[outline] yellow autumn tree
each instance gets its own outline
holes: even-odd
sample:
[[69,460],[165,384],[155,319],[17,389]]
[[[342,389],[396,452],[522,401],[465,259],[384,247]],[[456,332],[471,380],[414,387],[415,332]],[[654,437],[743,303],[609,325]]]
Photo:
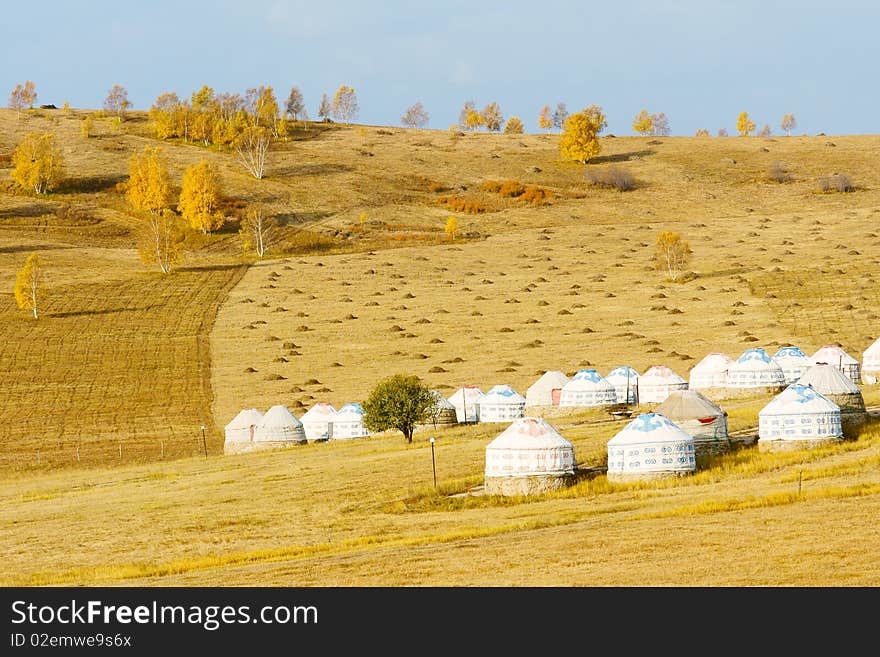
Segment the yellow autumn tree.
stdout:
[[552,118],[551,111],[549,105],[544,105],[539,114],[538,121],[538,125],[540,129],[551,129],[554,125]]
[[57,186],[64,174],[64,162],[60,151],[55,142],[54,135],[50,133],[28,133],[15,149],[12,156],[13,170],[11,176],[14,182],[24,189],[39,194],[44,194]]
[[10,95],[8,106],[16,111],[19,117],[23,108],[32,108],[37,96],[35,85],[32,81],[26,80],[24,84],[18,83]]
[[659,234],[654,255],[654,266],[657,271],[665,271],[672,281],[678,280],[689,263],[692,253],[688,243],[682,239],[680,235],[672,231],[664,231]]
[[467,113],[465,124],[468,130],[474,130],[484,126],[485,121],[482,113],[474,108],[470,108]]
[[180,197],[177,210],[192,228],[199,230],[206,234],[223,227],[225,218],[218,208],[222,196],[217,168],[204,159],[197,164],[189,167],[184,172]]
[[129,164],[129,179],[126,185],[125,197],[135,209],[147,211],[151,214],[159,214],[168,207],[171,197],[171,189],[169,175],[167,169],[159,156],[162,148],[145,146],[141,155],[136,154],[131,157]]
[[601,147],[597,136],[607,124],[606,117],[598,105],[593,104],[580,112],[570,115],[565,122],[563,132],[560,139],[560,149],[563,156],[581,163],[585,163],[599,154]]
[[454,240],[458,229],[458,224],[456,216],[450,216],[447,220],[444,230],[451,240]]
[[744,111],[738,116],[737,123],[737,129],[740,136],[748,136],[751,132],[755,130],[755,124],[751,120],[748,113]]
[[350,122],[356,118],[359,110],[356,94],[354,89],[346,85],[341,85],[337,90],[331,102],[330,111],[333,117],[342,122]]
[[505,126],[504,131],[505,134],[523,134],[524,128],[522,121],[516,116],[509,117],[510,118]]
[[81,135],[85,138],[90,138],[92,134],[93,123],[90,115],[86,115],[81,123]]
[[20,309],[32,311],[34,319],[38,319],[38,311],[37,307],[38,299],[38,294],[41,276],[41,260],[39,254],[33,253],[26,260],[24,266],[17,274],[14,290],[14,294],[17,304]]
[[632,127],[635,132],[642,135],[650,135],[653,129],[653,121],[651,116],[646,109],[642,109],[633,119]]

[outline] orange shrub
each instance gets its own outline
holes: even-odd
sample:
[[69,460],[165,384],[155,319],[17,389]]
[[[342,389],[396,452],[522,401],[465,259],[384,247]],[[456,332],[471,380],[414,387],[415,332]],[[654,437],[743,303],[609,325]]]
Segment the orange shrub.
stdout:
[[498,193],[502,187],[503,183],[499,181],[487,181],[482,183],[480,187],[482,191],[493,193]]
[[504,197],[517,197],[523,194],[526,188],[519,182],[514,180],[510,180],[503,183],[498,191],[499,194]]
[[468,198],[457,196],[446,196],[438,199],[438,203],[445,205],[454,211],[470,214],[479,214],[489,211],[488,207],[477,199],[473,198]]
[[519,197],[522,200],[528,203],[535,205],[547,204],[553,199],[553,194],[550,190],[532,185],[526,186],[523,192]]

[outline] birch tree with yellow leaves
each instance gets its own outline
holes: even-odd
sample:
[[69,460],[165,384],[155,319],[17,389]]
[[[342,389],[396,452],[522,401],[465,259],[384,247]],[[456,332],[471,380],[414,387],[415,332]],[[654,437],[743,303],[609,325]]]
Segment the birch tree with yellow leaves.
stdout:
[[24,266],[17,274],[14,289],[14,294],[17,304],[20,309],[32,311],[34,320],[38,318],[38,294],[41,277],[41,260],[39,254],[33,253],[26,260]]
[[569,116],[565,123],[563,133],[560,139],[560,149],[563,156],[574,161],[585,163],[599,154],[601,147],[598,138],[599,133],[607,126],[606,117],[598,105],[593,104],[579,112]]
[[54,135],[50,133],[28,133],[25,137],[16,147],[12,156],[13,169],[11,176],[14,182],[24,189],[39,194],[44,194],[58,185],[64,175],[64,163],[60,150],[56,145]]
[[225,221],[224,215],[218,209],[222,196],[217,168],[206,160],[201,160],[198,164],[188,167],[184,173],[181,192],[177,209],[183,218],[193,228],[207,234],[222,227]]

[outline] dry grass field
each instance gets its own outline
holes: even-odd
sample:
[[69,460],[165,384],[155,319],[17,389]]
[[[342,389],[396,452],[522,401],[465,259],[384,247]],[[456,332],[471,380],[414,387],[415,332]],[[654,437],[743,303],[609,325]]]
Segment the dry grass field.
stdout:
[[[310,445],[278,453],[222,457],[222,427],[242,408],[286,404],[299,415],[316,401],[362,401],[377,378],[399,372],[416,374],[447,394],[461,385],[509,383],[522,393],[546,369],[670,366],[682,376],[707,352],[796,344],[808,352],[835,341],[856,357],[877,337],[880,182],[877,135],[754,138],[606,137],[593,169],[624,167],[638,182],[628,193],[590,187],[583,166],[559,160],[556,135],[496,135],[313,124],[272,148],[264,181],[247,176],[231,154],[182,142],[162,144],[176,185],[185,167],[205,157],[219,166],[228,201],[228,224],[213,236],[193,236],[182,268],[164,277],[140,262],[134,249],[139,221],[115,186],[126,179],[128,157],[153,141],[145,117],[136,113],[118,130],[100,119],[92,139],[79,136],[80,112],[35,112],[22,118],[0,109],[0,474],[0,583],[390,585],[877,584],[880,440],[873,429],[856,442],[814,452],[763,456],[753,446],[703,464],[698,476],[671,484],[617,487],[599,477],[564,493],[532,500],[445,496],[481,483],[484,447],[500,427],[460,427],[438,433],[440,493],[432,491],[425,432],[409,447],[395,434],[347,444]],[[9,154],[25,132],[55,132],[66,157],[68,178],[59,190],[39,199],[16,192],[9,176]],[[285,223],[276,255],[259,263],[241,255],[235,215],[256,200]],[[607,439],[621,426],[593,412],[554,419],[584,464],[601,464]],[[692,276],[673,284],[650,266],[658,232],[678,231],[693,247]],[[45,303],[36,322],[14,305],[14,274],[34,250],[45,260]],[[545,199],[535,204],[489,191],[498,180],[544,189]],[[727,405],[735,429],[753,426],[765,398]],[[846,172],[857,187],[852,193],[817,193],[817,177]],[[766,179],[774,161],[791,170],[789,183]],[[457,216],[460,234],[451,242],[442,232],[448,216]],[[206,426],[209,459],[201,455],[201,424]],[[880,392],[865,386],[866,401],[877,404]]]

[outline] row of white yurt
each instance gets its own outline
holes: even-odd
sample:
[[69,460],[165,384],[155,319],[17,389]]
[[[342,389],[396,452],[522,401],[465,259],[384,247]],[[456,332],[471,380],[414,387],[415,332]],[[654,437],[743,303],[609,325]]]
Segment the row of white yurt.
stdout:
[[483,396],[483,392],[476,386],[464,386],[451,395],[447,400],[454,406],[458,423],[471,423],[478,422],[479,418],[478,401]]
[[299,419],[284,405],[276,405],[269,409],[265,415],[261,415],[257,409],[247,409],[240,412],[225,428],[224,453],[231,454],[283,447],[332,439],[349,439],[369,436],[363,421],[363,410],[360,404],[347,404],[337,411],[330,404],[318,403]]

